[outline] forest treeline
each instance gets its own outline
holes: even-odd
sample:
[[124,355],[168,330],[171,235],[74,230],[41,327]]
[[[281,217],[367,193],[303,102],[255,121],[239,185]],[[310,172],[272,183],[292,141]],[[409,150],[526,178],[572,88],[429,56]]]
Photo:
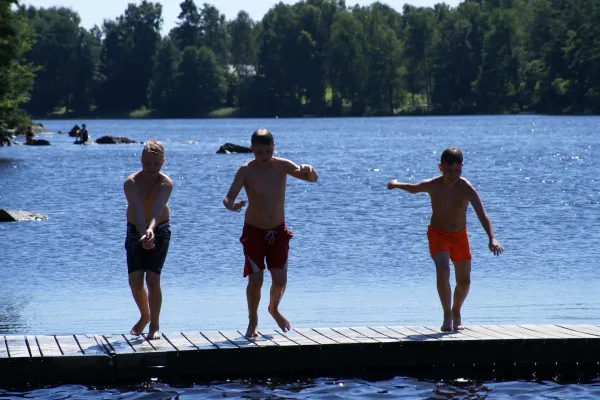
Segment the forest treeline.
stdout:
[[242,11],[230,21],[212,4],[183,0],[175,28],[161,35],[162,9],[160,2],[143,1],[129,5],[122,15],[90,30],[83,28],[76,10],[65,8],[37,8],[6,0],[0,2],[0,118],[9,123],[32,115],[38,118],[54,115],[75,116],[129,115],[136,109],[139,115],[174,118],[231,115],[256,117],[318,115],[391,115],[400,113],[445,114],[495,114],[527,111],[560,114],[600,114],[600,0],[466,0],[454,8],[442,3],[430,8],[405,6],[399,11],[381,3],[348,7],[343,0],[303,0],[293,5],[277,4],[258,22]]

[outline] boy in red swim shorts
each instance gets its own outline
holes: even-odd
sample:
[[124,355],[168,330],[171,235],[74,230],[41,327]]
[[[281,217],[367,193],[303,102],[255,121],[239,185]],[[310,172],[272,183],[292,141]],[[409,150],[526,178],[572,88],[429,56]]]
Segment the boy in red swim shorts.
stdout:
[[244,201],[235,201],[242,188],[244,188],[248,197],[249,205],[245,214],[245,223],[240,240],[245,255],[244,277],[248,276],[248,284],[246,292],[249,312],[249,322],[246,335],[249,339],[257,338],[258,310],[265,266],[270,270],[272,283],[268,310],[280,328],[285,332],[290,329],[290,323],[279,311],[279,305],[287,283],[287,266],[289,243],[293,235],[286,227],[284,207],[287,175],[310,182],[316,182],[319,176],[311,165],[298,165],[286,159],[273,157],[274,141],[272,134],[267,129],[259,129],[252,134],[251,149],[255,158],[241,166],[237,172],[229,190],[223,201],[224,206],[229,210],[239,212],[245,205]]
[[[489,238],[489,248],[496,256],[503,252],[503,248],[496,239],[491,222],[485,210],[477,192],[470,182],[461,177],[463,162],[462,152],[457,148],[448,148],[442,152],[439,168],[443,175],[414,184],[401,183],[396,180],[388,181],[388,189],[401,189],[411,193],[418,193],[425,192],[430,195],[432,207],[432,215],[427,234],[431,256],[436,266],[437,278],[437,289],[445,315],[441,331],[463,330],[461,318],[461,307],[468,293],[470,285],[471,256],[466,225],[466,211],[470,202]],[[454,304],[452,307],[452,293],[449,280],[449,263],[451,259],[455,268],[456,285],[454,293]]]

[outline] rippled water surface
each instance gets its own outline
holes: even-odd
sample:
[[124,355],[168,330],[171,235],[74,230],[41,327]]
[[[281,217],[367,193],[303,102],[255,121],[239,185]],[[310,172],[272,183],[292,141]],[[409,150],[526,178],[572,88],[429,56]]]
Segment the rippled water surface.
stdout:
[[[238,167],[249,158],[244,154],[219,155],[214,152],[225,142],[248,145],[250,134],[258,127],[268,127],[275,135],[278,156],[315,166],[321,178],[314,184],[288,179],[287,224],[294,233],[290,254],[289,284],[281,309],[295,327],[387,325],[437,325],[442,321],[435,285],[435,271],[428,253],[426,230],[430,214],[428,196],[386,191],[385,184],[391,178],[414,182],[436,175],[440,151],[449,146],[461,146],[465,156],[463,174],[478,190],[506,253],[496,259],[487,249],[487,238],[471,209],[468,216],[473,261],[472,288],[463,310],[465,324],[541,323],[596,323],[600,318],[599,278],[596,253],[600,212],[600,117],[575,117],[508,116],[502,117],[230,120],[54,121],[42,121],[54,133],[40,136],[53,142],[49,147],[14,146],[0,149],[0,208],[34,210],[50,216],[47,221],[0,224],[2,279],[0,283],[0,333],[108,333],[128,331],[138,314],[128,287],[124,248],[126,201],[121,187],[125,176],[139,168],[142,145],[72,145],[73,139],[55,132],[86,121],[93,139],[105,134],[122,135],[141,142],[153,137],[165,142],[167,160],[163,169],[175,182],[171,201],[172,243],[162,276],[164,301],[160,327],[165,331],[244,329],[246,320],[245,285],[240,237],[244,215],[226,211],[220,204]],[[100,392],[76,386],[27,392],[34,397],[60,398],[62,389],[76,396],[168,398],[177,395],[222,396],[222,389],[246,397],[245,391],[272,396],[308,397],[371,396],[436,397],[437,384],[398,378],[376,383],[354,379],[340,387],[324,377],[304,387],[238,383],[180,388],[156,384],[150,392],[139,393],[134,386],[121,395],[118,388]],[[476,395],[493,397],[496,390],[517,397],[534,389],[552,398],[576,397],[581,386],[510,382],[472,387]],[[261,328],[276,327],[261,303]],[[584,393],[596,393],[596,385],[586,384]],[[481,387],[491,387],[493,391],[477,394]]]

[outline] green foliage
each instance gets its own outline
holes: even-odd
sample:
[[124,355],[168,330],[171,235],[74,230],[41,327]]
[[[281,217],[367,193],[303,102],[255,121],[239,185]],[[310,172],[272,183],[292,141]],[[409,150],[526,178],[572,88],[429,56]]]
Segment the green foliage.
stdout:
[[525,110],[549,113],[600,113],[600,21],[599,0],[465,0],[454,9],[443,3],[430,7],[404,6],[401,12],[379,2],[366,6],[347,7],[344,0],[303,0],[293,4],[278,3],[258,22],[242,11],[231,22],[213,5],[203,3],[199,8],[193,0],[182,0],[178,25],[161,38],[162,5],[145,0],[128,6],[123,15],[89,31],[80,27],[80,18],[74,10],[63,8],[14,8],[15,0],[0,4],[0,118],[23,119],[19,106],[39,116],[64,108],[64,116],[84,115],[92,109],[95,115],[123,115],[171,117],[225,116],[384,115],[399,113],[465,114],[470,113],[511,113]]
[[31,49],[32,39],[32,33],[28,25],[23,9],[12,10],[12,6],[17,5],[16,1],[2,1],[0,5],[0,122],[5,128],[15,126],[28,119],[27,115],[20,109],[21,105],[29,100],[29,93],[33,85],[35,68],[22,57]]

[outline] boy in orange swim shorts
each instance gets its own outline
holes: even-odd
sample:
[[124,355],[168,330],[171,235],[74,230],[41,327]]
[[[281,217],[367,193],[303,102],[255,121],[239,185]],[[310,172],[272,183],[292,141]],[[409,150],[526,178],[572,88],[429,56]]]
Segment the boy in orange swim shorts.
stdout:
[[[466,225],[466,211],[470,202],[489,238],[489,248],[495,256],[503,252],[503,248],[496,239],[491,222],[485,210],[477,192],[470,182],[461,177],[463,162],[462,152],[457,148],[448,148],[443,151],[438,167],[443,175],[414,184],[401,183],[396,180],[388,181],[388,189],[401,189],[411,193],[418,193],[425,192],[430,195],[432,207],[432,215],[427,234],[431,256],[436,266],[437,278],[437,288],[444,314],[441,331],[463,330],[461,318],[461,307],[468,293],[470,285],[471,256]],[[449,279],[450,272],[449,265],[451,260],[455,268],[456,285],[454,293],[454,303],[452,306],[452,292]]]

